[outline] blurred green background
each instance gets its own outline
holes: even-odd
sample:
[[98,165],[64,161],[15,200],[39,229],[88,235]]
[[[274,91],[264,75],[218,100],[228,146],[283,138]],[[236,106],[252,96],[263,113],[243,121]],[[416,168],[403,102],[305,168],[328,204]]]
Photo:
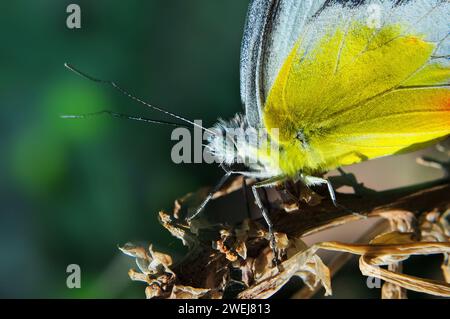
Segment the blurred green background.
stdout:
[[[85,120],[61,120],[59,114],[90,112],[106,109],[151,117],[159,116],[110,89],[84,80],[63,68],[63,62],[69,62],[98,77],[115,80],[137,96],[190,118],[203,120],[205,125],[212,125],[218,117],[228,118],[241,109],[239,94],[239,48],[248,1],[239,0],[217,1],[204,0],[88,1],[18,1],[0,2],[1,57],[0,192],[2,205],[0,219],[0,298],[121,298],[144,297],[144,284],[130,282],[127,273],[134,260],[120,254],[116,246],[128,242],[154,242],[157,248],[176,257],[183,253],[180,243],[169,235],[158,223],[157,214],[160,209],[171,209],[174,199],[200,187],[214,183],[221,176],[221,170],[213,165],[176,165],[170,160],[171,129],[105,117]],[[66,28],[66,6],[71,3],[80,4],[82,12],[82,29]],[[67,289],[66,284],[66,267],[70,264],[81,265],[82,289]],[[406,182],[418,178],[409,165],[397,165],[396,174]],[[353,268],[359,282],[364,290],[365,279]],[[428,168],[429,178],[437,177]]]
[[[200,187],[214,182],[221,176],[221,170],[211,165],[177,165],[171,162],[170,151],[173,143],[170,139],[171,128],[103,117],[86,120],[61,120],[59,114],[89,112],[105,109],[151,117],[159,116],[110,89],[84,80],[64,68],[64,62],[69,62],[90,73],[104,78],[116,80],[135,94],[147,100],[194,119],[203,119],[205,125],[212,125],[219,116],[230,117],[240,109],[239,88],[239,48],[247,6],[246,1],[171,0],[133,1],[19,1],[0,3],[1,63],[1,162],[0,271],[0,297],[143,297],[143,284],[129,282],[127,271],[134,261],[118,252],[117,245],[130,241],[157,242],[156,246],[172,253],[180,252],[180,244],[162,229],[156,218],[159,209],[171,209],[174,199]],[[66,286],[66,266],[72,263],[79,264],[82,272],[82,288],[69,290]],[[82,29],[66,28],[66,6],[75,2],[81,6]]]

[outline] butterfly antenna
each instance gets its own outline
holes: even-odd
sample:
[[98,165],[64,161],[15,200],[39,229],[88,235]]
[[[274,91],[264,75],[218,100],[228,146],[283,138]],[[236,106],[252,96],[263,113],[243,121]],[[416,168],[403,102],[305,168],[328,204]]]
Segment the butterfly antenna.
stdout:
[[141,104],[152,109],[180,120],[190,124],[203,130],[211,134],[216,135],[214,131],[208,129],[192,121],[162,108],[150,104],[144,101],[133,95],[118,85],[113,81],[99,79],[85,73],[76,68],[68,63],[64,63],[65,67],[76,74],[84,78],[94,82],[103,84],[107,84],[111,86],[126,96],[135,101]]
[[118,118],[149,123],[156,124],[166,125],[171,126],[191,128],[190,126],[183,124],[166,121],[152,119],[140,116],[136,116],[119,113],[107,110],[98,111],[98,112],[79,114],[61,115],[60,117],[64,119],[85,119],[91,117],[106,115]]

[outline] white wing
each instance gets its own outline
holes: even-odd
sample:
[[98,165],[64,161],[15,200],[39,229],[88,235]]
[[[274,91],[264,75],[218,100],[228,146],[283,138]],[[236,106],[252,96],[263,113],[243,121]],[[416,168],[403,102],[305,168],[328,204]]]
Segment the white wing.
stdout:
[[248,12],[241,49],[241,64],[240,68],[241,74],[240,78],[241,84],[241,98],[248,123],[254,127],[260,127],[262,123],[262,117],[261,113],[264,103],[267,90],[273,80],[283,61],[289,52],[305,24],[308,19],[317,14],[331,1],[327,0],[251,0]]
[[400,24],[406,30],[425,35],[426,40],[439,44],[435,53],[442,64],[447,64],[450,47],[449,35],[450,13],[450,0],[252,0],[249,7],[241,51],[241,97],[248,123],[254,127],[262,127],[262,112],[266,98],[276,78],[281,67],[297,41],[302,38],[300,51],[306,56],[310,50],[324,35],[339,26],[347,25],[355,21],[365,21],[381,25],[390,24]]
[[259,96],[257,83],[261,72],[260,65],[264,30],[265,30],[270,16],[273,11],[272,7],[276,0],[251,0],[248,11],[241,48],[240,71],[241,100],[244,107],[246,119],[251,126],[256,127],[260,127],[262,117],[261,112],[262,102]]

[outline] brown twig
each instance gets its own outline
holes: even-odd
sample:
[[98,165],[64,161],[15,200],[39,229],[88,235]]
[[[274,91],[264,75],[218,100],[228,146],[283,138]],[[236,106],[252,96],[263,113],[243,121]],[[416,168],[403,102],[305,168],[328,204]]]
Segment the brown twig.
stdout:
[[[338,194],[338,201],[344,208],[336,208],[324,199],[319,205],[311,206],[301,201],[306,199],[317,204],[317,194],[305,192],[301,185],[290,185],[291,189],[277,189],[267,196],[272,218],[277,232],[277,246],[282,263],[278,269],[272,265],[273,254],[268,241],[269,236],[263,223],[247,220],[239,223],[223,222],[212,224],[202,220],[187,224],[182,217],[188,208],[195,205],[201,199],[203,192],[188,196],[178,201],[172,214],[160,213],[161,224],[190,248],[185,258],[172,266],[160,260],[168,260],[170,256],[155,257],[155,252],[136,254],[136,247],[127,247],[122,250],[137,259],[141,273],[130,272],[131,279],[145,281],[149,286],[146,291],[148,297],[171,298],[220,298],[230,292],[233,283],[239,288],[237,298],[266,298],[276,292],[293,276],[300,276],[313,292],[320,282],[325,287],[327,294],[331,294],[330,272],[315,252],[320,249],[349,252],[361,255],[361,271],[374,272],[381,259],[391,270],[382,270],[380,276],[391,283],[382,295],[403,297],[404,288],[415,289],[429,293],[446,294],[445,284],[440,285],[397,273],[399,263],[411,254],[424,253],[423,244],[427,247],[429,253],[446,253],[450,246],[448,242],[433,244],[421,242],[421,229],[418,222],[430,211],[442,214],[450,208],[450,185],[447,179],[431,183],[422,184],[399,189],[375,193],[368,193],[362,196],[354,194]],[[350,222],[372,217],[381,217],[391,222],[391,229],[399,232],[379,239],[390,243],[385,249],[374,238],[374,243],[359,246],[330,242],[308,248],[301,240],[302,237]],[[230,210],[242,199],[236,199],[235,195],[242,185],[242,180],[237,178],[213,197],[220,202],[220,207]],[[399,256],[395,247],[405,244],[403,234],[408,234],[410,250],[404,251],[405,256]],[[286,192],[297,194],[298,202],[287,204],[282,198]],[[298,296],[307,297],[311,295],[304,291]],[[397,287],[397,294],[386,292],[389,287],[391,292]],[[233,274],[234,270],[240,270],[240,275]],[[343,266],[341,260],[335,266]]]

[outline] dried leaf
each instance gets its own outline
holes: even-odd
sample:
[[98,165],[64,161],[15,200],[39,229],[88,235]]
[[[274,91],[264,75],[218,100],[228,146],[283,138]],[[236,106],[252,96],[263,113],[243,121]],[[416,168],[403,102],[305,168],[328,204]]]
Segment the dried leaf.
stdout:
[[237,253],[243,260],[247,259],[247,247],[245,241],[240,241],[235,249]]
[[274,257],[273,255],[273,251],[270,247],[266,247],[257,257],[254,262],[254,267],[253,271],[254,275],[254,280],[257,281],[267,273],[271,271],[272,267],[272,262]]
[[133,269],[130,269],[128,272],[128,274],[131,280],[135,281],[139,281],[147,283],[150,283],[151,281],[147,275],[141,272],[138,272]]
[[450,283],[450,254],[446,253],[448,254],[444,254],[444,260],[441,266],[441,267],[446,283]]
[[375,277],[407,289],[434,295],[450,297],[450,285],[446,283],[425,279],[389,271],[377,266],[384,264],[385,260],[382,256],[401,256],[422,255],[450,253],[450,243],[417,242],[408,244],[382,244],[368,245],[346,244],[334,242],[327,242],[316,245],[316,246],[323,249],[349,252],[355,254],[361,255],[360,262],[360,269],[363,275]]
[[157,262],[157,264],[161,264],[162,265],[166,268],[169,268],[172,264],[172,257],[166,254],[154,251],[152,245],[150,245],[149,248],[150,255],[152,260]]
[[159,218],[162,225],[165,228],[175,237],[181,240],[184,246],[193,247],[197,244],[198,240],[195,236],[190,230],[187,225],[180,224],[175,220],[168,214],[164,212],[159,212]]
[[274,232],[275,242],[277,250],[283,250],[289,247],[289,242],[288,238],[286,234],[282,233]]
[[[394,194],[374,193],[361,199],[356,196],[338,194],[338,200],[345,206],[350,203],[350,208],[371,216],[381,216],[390,221],[392,232],[379,235],[374,238],[375,233],[363,242],[368,244],[351,244],[328,242],[307,247],[301,239],[303,236],[341,225],[361,218],[341,209],[336,209],[327,202],[321,203],[320,196],[297,184],[293,184],[293,194],[304,201],[309,201],[309,205],[321,204],[315,208],[305,205],[298,211],[288,214],[283,211],[298,204],[296,200],[284,203],[278,201],[283,196],[266,196],[276,231],[276,245],[281,263],[279,268],[272,266],[273,252],[269,244],[270,237],[264,225],[247,220],[236,226],[203,225],[185,222],[180,215],[192,208],[187,202],[198,202],[197,195],[188,195],[175,203],[174,215],[160,212],[160,223],[173,235],[189,247],[189,252],[185,259],[173,266],[172,258],[168,255],[128,244],[121,248],[124,253],[135,258],[141,272],[130,270],[130,278],[148,283],[145,296],[152,298],[221,298],[225,288],[234,278],[230,280],[230,269],[234,267],[242,270],[242,281],[247,287],[237,298],[268,298],[280,289],[294,276],[300,276],[307,286],[314,289],[320,285],[324,286],[326,295],[331,295],[331,278],[330,271],[317,254],[317,250],[323,249],[360,255],[360,268],[364,275],[370,274],[385,281],[382,294],[384,298],[395,298],[404,297],[404,288],[444,296],[449,294],[449,284],[401,274],[401,261],[412,255],[444,254],[445,258],[442,268],[446,280],[450,280],[449,259],[450,249],[448,212],[442,214],[448,207],[448,183],[418,188]],[[242,186],[242,179],[234,181],[215,194],[214,198],[226,196]],[[194,230],[199,227],[207,227],[208,235]],[[427,209],[433,210],[428,215],[421,213]],[[382,265],[388,265],[388,269],[382,269]]]
[[147,251],[143,247],[135,246],[135,245],[131,243],[127,243],[123,246],[118,248],[123,252],[123,253],[129,256],[136,258],[147,259],[148,257]]
[[391,224],[391,229],[394,230],[405,233],[414,231],[413,223],[415,222],[415,218],[414,214],[409,211],[401,210],[388,210],[390,211],[379,212],[378,215],[389,220]]
[[228,248],[225,244],[223,240],[217,240],[215,244],[215,248],[220,252],[225,255],[228,260],[232,262],[236,261],[238,258],[237,254],[233,251]]
[[244,299],[254,299],[267,298],[271,296],[275,293],[294,276],[300,276],[309,285],[313,287],[320,283],[325,287],[327,295],[331,294],[331,282],[329,270],[326,266],[316,254],[317,248],[312,246],[311,248],[298,252],[290,258],[285,261],[277,268],[261,267],[265,270],[260,277],[256,279],[254,284],[251,287],[240,293],[238,297]]
[[162,296],[164,293],[160,287],[155,283],[153,283],[146,287],[145,292],[146,298],[149,299],[150,299]]
[[382,287],[382,291],[381,296],[382,299],[407,299],[406,292],[406,290],[399,286],[391,283],[389,282],[385,282]]
[[378,235],[373,239],[370,242],[370,244],[405,244],[417,242],[413,239],[415,234],[411,233],[404,233],[396,231],[393,232],[390,232]]
[[360,269],[363,275],[375,277],[380,279],[394,284],[407,289],[438,296],[450,297],[450,285],[442,283],[437,281],[415,277],[404,274],[400,274],[386,270],[382,268],[371,265],[369,257],[362,256],[360,259]]
[[170,299],[198,299],[203,297],[210,292],[210,289],[195,288],[188,286],[179,285],[175,285],[169,298]]
[[[399,286],[389,282],[384,282],[381,291],[381,298],[384,299],[407,299],[407,290],[402,287]],[[402,272],[402,263],[393,263],[388,266],[388,270],[393,272],[400,273]]]
[[330,271],[328,267],[326,266],[318,255],[314,255],[311,261],[304,266],[301,271],[297,272],[296,275],[302,278],[302,279],[312,291],[319,283],[325,288],[325,296],[329,296],[332,295],[331,280]]

